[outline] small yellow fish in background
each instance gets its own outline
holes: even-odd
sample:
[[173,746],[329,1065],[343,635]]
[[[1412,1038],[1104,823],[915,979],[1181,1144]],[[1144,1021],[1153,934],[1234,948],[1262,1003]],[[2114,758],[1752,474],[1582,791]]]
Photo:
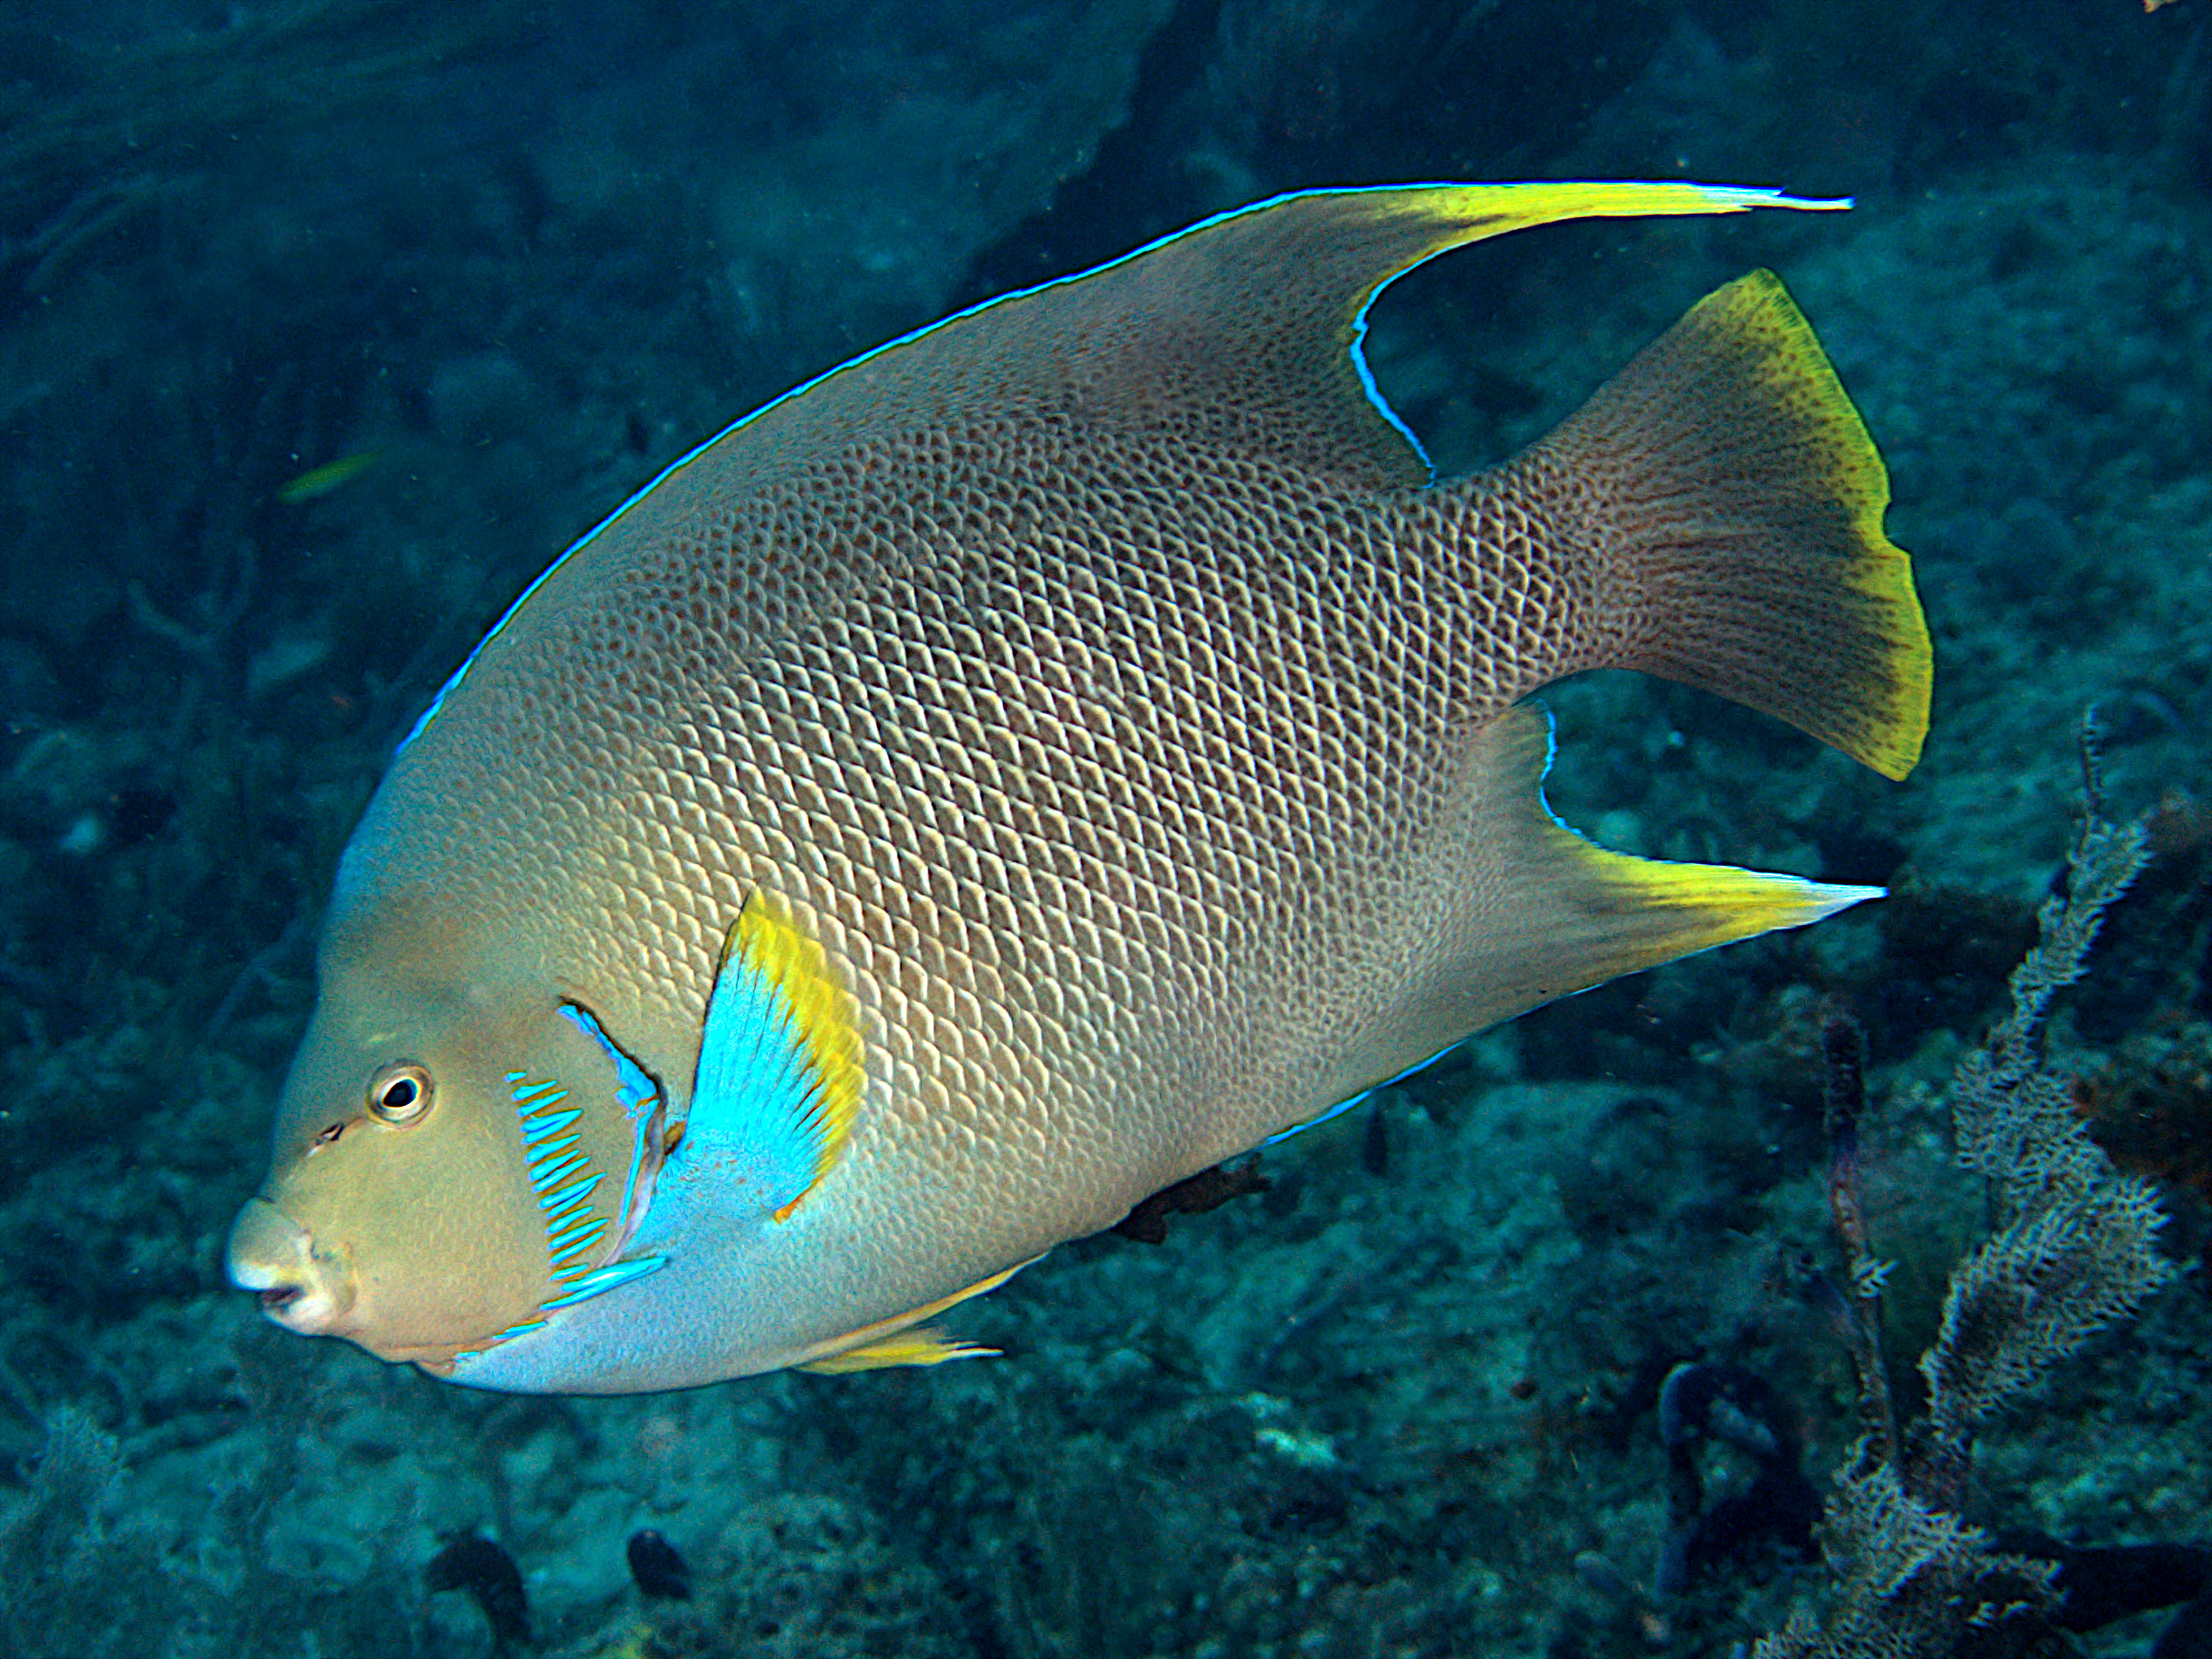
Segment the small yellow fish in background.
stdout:
[[362,451],[343,457],[312,469],[291,479],[277,490],[278,500],[288,505],[296,505],[330,494],[370,469],[381,458],[377,451]]
[[920,1322],[1195,1171],[1321,1118],[1490,1024],[1685,952],[1820,918],[1880,890],[1620,855],[1583,841],[1544,807],[1548,722],[1522,700],[1564,674],[1624,665],[1692,684],[1779,716],[1894,778],[1915,764],[1927,722],[1930,648],[1905,555],[1885,540],[1883,466],[1808,326],[1771,273],[1710,296],[1549,436],[1501,465],[1442,483],[1370,381],[1358,348],[1369,302],[1395,276],[1452,246],[1565,218],[1845,206],[1690,183],[1547,183],[1304,191],[1220,216],[1096,270],[983,305],[854,360],[767,405],[672,466],[542,574],[477,647],[403,746],[343,855],[320,950],[320,1000],[282,1096],[270,1176],[234,1224],[228,1270],[276,1322],[488,1389],[604,1393],[678,1388],[782,1367],[927,1364],[965,1352]]

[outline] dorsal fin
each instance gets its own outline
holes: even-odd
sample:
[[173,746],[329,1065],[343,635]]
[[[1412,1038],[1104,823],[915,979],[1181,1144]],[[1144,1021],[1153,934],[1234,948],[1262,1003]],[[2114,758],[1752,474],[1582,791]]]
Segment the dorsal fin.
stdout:
[[851,1133],[861,1089],[861,1054],[852,1000],[817,942],[800,927],[782,903],[756,890],[727,933],[708,1004],[689,1115],[684,1127],[684,1155],[696,1163],[710,1159],[724,1166],[731,1179],[752,1185],[772,1218],[783,1219],[832,1166]]
[[1086,272],[984,303],[856,358],[759,410],[723,438],[759,423],[759,437],[802,449],[918,416],[938,422],[961,410],[1061,409],[1085,421],[1177,425],[1373,488],[1420,485],[1430,477],[1425,455],[1375,389],[1358,348],[1372,298],[1395,277],[1448,249],[1525,228],[1577,218],[1723,214],[1760,207],[1838,209],[1849,203],[1801,200],[1769,190],[1671,182],[1540,182],[1492,185],[1437,184],[1294,192],[1215,217]]
[[1418,185],[1300,191],[1219,215],[1090,270],[986,301],[863,353],[769,401],[672,463],[537,577],[474,649],[401,743],[403,750],[425,730],[481,653],[570,561],[643,509],[631,549],[652,545],[655,527],[807,471],[832,453],[896,441],[918,429],[1057,418],[1095,425],[1163,425],[1204,434],[1217,445],[1279,458],[1357,488],[1419,487],[1431,477],[1427,457],[1375,387],[1359,349],[1369,305],[1387,283],[1440,252],[1516,230],[1581,218],[1715,215],[1766,207],[1834,210],[1851,204],[1790,198],[1773,189],[1673,182],[1543,182]]

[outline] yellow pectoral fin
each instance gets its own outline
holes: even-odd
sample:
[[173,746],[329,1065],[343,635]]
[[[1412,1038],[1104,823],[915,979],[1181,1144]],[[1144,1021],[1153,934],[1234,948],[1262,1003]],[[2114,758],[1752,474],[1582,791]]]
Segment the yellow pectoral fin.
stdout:
[[999,1351],[945,1337],[933,1329],[917,1328],[921,1322],[964,1301],[993,1291],[1042,1256],[1024,1261],[944,1297],[903,1313],[871,1324],[826,1345],[815,1357],[797,1363],[793,1369],[830,1374],[908,1365],[933,1365],[955,1358],[995,1356]]

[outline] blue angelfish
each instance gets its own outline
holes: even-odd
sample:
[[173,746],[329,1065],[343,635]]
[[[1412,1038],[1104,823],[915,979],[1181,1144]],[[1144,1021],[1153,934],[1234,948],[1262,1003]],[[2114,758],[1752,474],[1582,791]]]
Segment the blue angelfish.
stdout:
[[281,1098],[270,1176],[234,1225],[229,1273],[278,1322],[487,1389],[601,1393],[676,1388],[774,1369],[932,1363],[968,1351],[924,1322],[1191,1174],[1325,1115],[1483,1028],[1563,994],[1709,946],[1822,918],[1875,890],[1607,852],[1551,817],[1540,792],[1550,737],[1529,694],[1578,671],[1630,666],[1775,714],[1894,779],[1914,765],[1926,727],[1931,659],[1906,556],[1884,538],[1884,468],[1808,327],[1773,276],[1758,272],[1708,297],[1551,434],[1498,466],[1442,482],[1373,386],[1358,349],[1369,302],[1394,277],[1448,248],[1567,218],[1834,207],[1757,190],[1672,183],[1574,183],[1310,191],[1224,215],[1096,270],[978,307],[843,365],[741,421],[665,472],[534,581],[466,660],[398,756],[343,857],[319,951],[319,1000]]

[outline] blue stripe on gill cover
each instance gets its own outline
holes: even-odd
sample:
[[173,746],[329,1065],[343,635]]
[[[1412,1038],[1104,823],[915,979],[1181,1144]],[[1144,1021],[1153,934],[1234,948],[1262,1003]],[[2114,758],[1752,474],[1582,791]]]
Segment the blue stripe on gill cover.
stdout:
[[861,1053],[853,1003],[821,947],[777,901],[757,890],[750,896],[726,940],[708,1005],[686,1135],[714,1147],[738,1178],[754,1184],[772,1218],[782,1220],[830,1170],[849,1137],[862,1086]]
[[617,1218],[630,1218],[641,1172],[648,1168],[647,1137],[654,1132],[654,1116],[661,1103],[659,1085],[608,1036],[591,1012],[575,1004],[563,1004],[560,1012],[599,1045],[616,1067],[617,1078],[617,1097],[634,1127],[635,1139],[622,1200],[614,1212]]
[[[572,1127],[583,1117],[581,1108],[562,1108],[568,1091],[554,1081],[532,1082],[526,1073],[507,1073],[524,1140],[526,1170],[546,1217],[550,1271],[560,1295],[546,1303],[546,1310],[571,1305],[661,1265],[659,1258],[647,1263],[615,1264],[629,1272],[591,1271],[584,1256],[606,1233],[613,1219],[599,1212],[590,1202],[605,1174],[590,1169],[588,1157],[576,1148],[582,1136]],[[543,1328],[543,1319],[514,1326],[493,1340],[503,1340]]]

